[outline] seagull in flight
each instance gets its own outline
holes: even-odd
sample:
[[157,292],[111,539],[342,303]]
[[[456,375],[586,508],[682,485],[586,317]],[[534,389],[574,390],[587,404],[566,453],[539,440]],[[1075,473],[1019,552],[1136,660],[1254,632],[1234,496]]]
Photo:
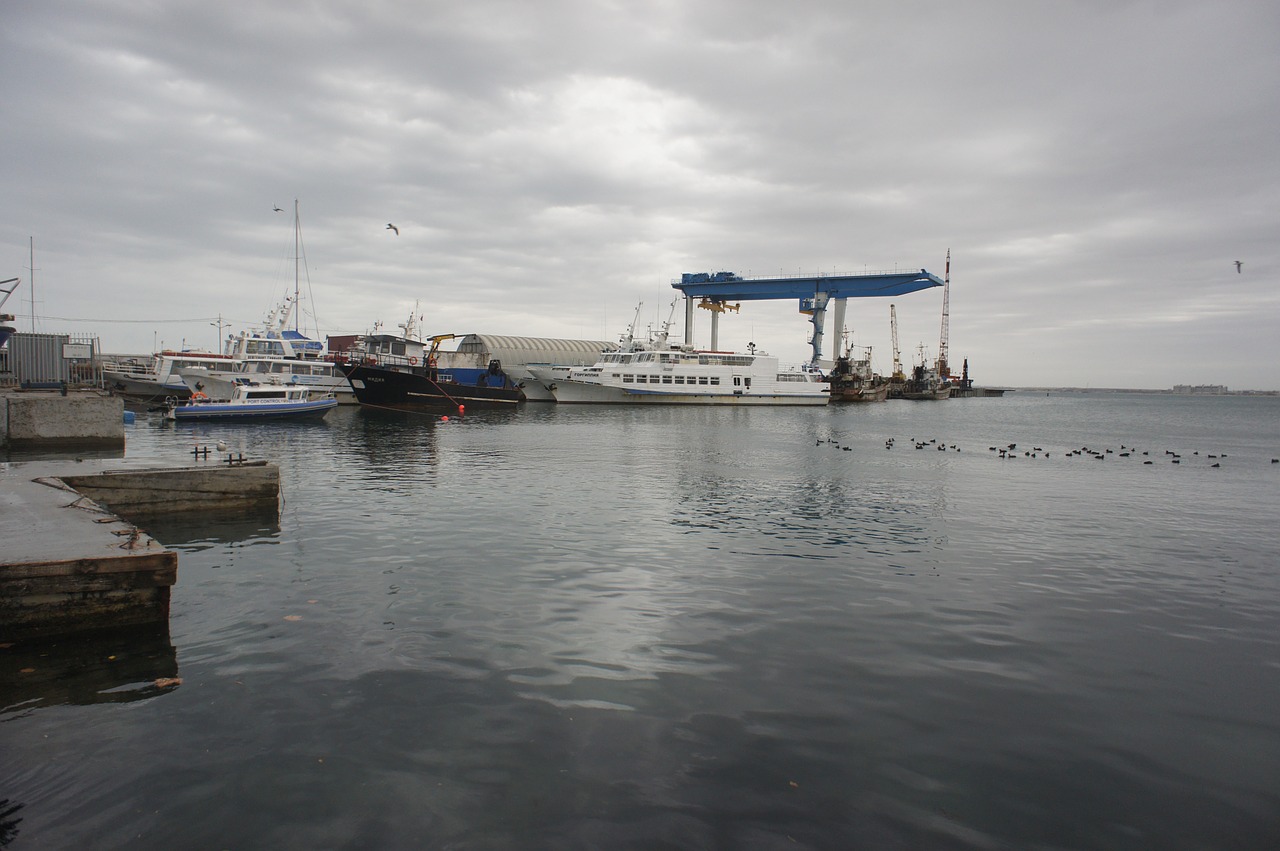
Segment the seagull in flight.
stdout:
[[273,205],[273,211],[278,212],[283,212],[282,208]]
[[399,231],[398,227],[391,223],[388,223],[386,228],[394,231],[397,236],[399,235]]
[[1242,273],[1242,261],[1236,260],[1234,262],[1238,273]]

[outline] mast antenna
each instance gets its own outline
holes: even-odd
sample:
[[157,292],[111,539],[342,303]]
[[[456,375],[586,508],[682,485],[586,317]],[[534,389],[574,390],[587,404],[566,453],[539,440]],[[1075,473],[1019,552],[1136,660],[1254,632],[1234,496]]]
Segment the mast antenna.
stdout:
[[295,285],[294,312],[295,332],[299,332],[300,302],[300,276],[299,272],[300,260],[300,220],[298,199],[295,199]]
[[893,378],[898,381],[904,380],[905,376],[903,372],[900,353],[898,331],[895,306],[891,303],[890,307],[891,325],[891,335],[893,355]]
[[937,364],[937,371],[941,380],[946,381],[949,377],[948,361],[949,357],[949,295],[950,265],[950,251],[948,248],[946,258],[946,265],[944,279],[944,289],[941,324],[939,354]]

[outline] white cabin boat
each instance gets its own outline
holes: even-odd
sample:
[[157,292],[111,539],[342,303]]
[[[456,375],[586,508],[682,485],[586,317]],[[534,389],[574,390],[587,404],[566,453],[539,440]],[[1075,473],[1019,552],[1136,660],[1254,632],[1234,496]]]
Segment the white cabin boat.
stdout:
[[295,305],[293,299],[286,297],[280,305],[269,313],[261,328],[243,331],[227,339],[223,352],[165,350],[155,354],[150,360],[138,357],[103,360],[102,371],[105,387],[126,395],[156,402],[171,397],[186,399],[196,392],[214,399],[229,400],[237,383],[245,379],[303,385],[319,392],[331,393],[342,403],[356,404],[345,376],[326,355],[325,345],[286,328]]
[[820,372],[800,369],[780,369],[778,359],[763,353],[739,353],[695,350],[679,346],[668,350],[621,351],[602,354],[601,360],[592,366],[567,369],[547,368],[540,377],[548,386],[558,403],[737,405],[827,405],[829,398],[828,385]]
[[602,351],[596,364],[584,367],[544,364],[528,364],[529,372],[551,393],[557,403],[580,404],[627,404],[746,405],[826,405],[830,398],[828,383],[818,369],[781,369],[777,358],[751,348],[749,353],[698,350],[668,343],[676,302],[672,302],[672,314],[657,333],[644,340],[636,338],[640,307],[616,351]]
[[211,400],[202,393],[196,393],[186,402],[173,402],[166,407],[166,419],[181,421],[236,419],[284,419],[322,417],[339,404],[331,393],[313,395],[309,388],[292,385],[250,383],[246,380],[234,387],[232,396],[228,401]]

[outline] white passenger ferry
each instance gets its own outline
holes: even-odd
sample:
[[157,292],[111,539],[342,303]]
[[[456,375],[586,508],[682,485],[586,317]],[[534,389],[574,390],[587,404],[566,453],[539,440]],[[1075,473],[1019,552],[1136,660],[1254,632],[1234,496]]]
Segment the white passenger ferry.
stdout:
[[780,369],[778,359],[760,352],[741,353],[695,350],[689,347],[672,347],[665,350],[624,351],[603,353],[593,366],[549,371],[542,377],[558,403],[688,404],[697,405],[826,405],[829,400],[829,386],[820,372],[803,369]]

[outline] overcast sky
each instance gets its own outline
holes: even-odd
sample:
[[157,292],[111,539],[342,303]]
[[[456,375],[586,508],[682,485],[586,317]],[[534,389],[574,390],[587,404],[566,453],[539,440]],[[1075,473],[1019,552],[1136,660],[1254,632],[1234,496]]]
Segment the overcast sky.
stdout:
[[[941,277],[951,249],[950,352],[983,385],[1165,388],[1177,383],[1221,383],[1236,389],[1280,389],[1275,348],[1280,311],[1280,3],[1089,0],[1070,2],[775,0],[360,2],[17,1],[6,4],[0,34],[3,194],[0,210],[0,278],[24,278],[5,310],[31,331],[30,240],[34,240],[36,331],[96,335],[107,352],[218,344],[218,316],[234,330],[257,323],[294,286],[294,199],[301,209],[307,328],[323,335],[395,328],[420,301],[427,331],[616,339],[643,300],[642,326],[664,320],[681,272],[729,270],[751,276],[926,268]],[[810,328],[795,302],[750,302],[721,321],[720,348],[744,349],[751,340],[790,363],[807,359]],[[938,354],[942,289],[895,298],[903,360]],[[846,324],[884,372],[892,365],[888,299],[851,300]],[[695,343],[709,344],[709,315],[697,310]]]

